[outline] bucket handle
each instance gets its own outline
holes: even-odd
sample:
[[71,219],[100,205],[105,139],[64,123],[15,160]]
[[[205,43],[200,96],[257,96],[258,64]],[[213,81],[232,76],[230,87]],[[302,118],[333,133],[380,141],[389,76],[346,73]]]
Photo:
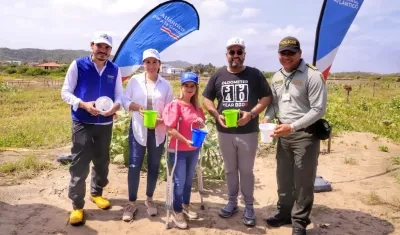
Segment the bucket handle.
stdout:
[[[204,128],[208,133],[208,129],[207,126],[205,122],[199,124],[202,126],[204,126]],[[199,123],[197,121],[193,121],[191,124],[191,132],[193,129],[193,124],[195,123]]]

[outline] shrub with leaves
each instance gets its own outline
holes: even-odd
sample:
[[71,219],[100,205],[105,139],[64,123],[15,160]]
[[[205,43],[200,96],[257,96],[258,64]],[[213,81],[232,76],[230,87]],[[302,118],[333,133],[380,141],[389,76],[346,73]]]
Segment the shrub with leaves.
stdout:
[[[206,123],[209,133],[203,145],[202,152],[202,166],[203,178],[208,179],[224,179],[225,175],[222,158],[219,152],[217,134],[215,127],[215,120],[206,113]],[[111,162],[117,164],[122,164],[128,167],[129,146],[128,137],[131,116],[128,112],[120,111],[114,123],[112,140],[111,145]],[[160,165],[159,179],[165,181],[166,179],[166,163],[167,165],[163,154]],[[147,172],[147,155],[146,153],[141,170]],[[168,142],[164,145],[167,146]]]
[[1,81],[0,82],[0,92],[11,92],[18,91],[17,89]]

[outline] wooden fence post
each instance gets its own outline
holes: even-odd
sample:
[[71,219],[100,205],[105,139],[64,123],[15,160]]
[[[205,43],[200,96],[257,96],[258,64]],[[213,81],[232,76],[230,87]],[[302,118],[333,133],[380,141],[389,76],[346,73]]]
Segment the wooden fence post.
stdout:
[[375,95],[375,85],[376,85],[374,81],[373,86],[373,98]]

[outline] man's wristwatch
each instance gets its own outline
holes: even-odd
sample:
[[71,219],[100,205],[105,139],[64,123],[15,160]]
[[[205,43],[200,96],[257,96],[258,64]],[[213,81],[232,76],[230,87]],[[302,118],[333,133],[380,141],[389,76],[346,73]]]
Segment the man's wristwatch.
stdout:
[[253,119],[257,116],[256,115],[253,111],[250,111],[251,119]]

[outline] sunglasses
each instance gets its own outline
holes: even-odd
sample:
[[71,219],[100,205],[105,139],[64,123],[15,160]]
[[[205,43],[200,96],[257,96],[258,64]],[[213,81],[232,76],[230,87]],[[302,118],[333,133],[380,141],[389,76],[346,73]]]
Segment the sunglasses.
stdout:
[[298,52],[288,51],[283,51],[279,53],[281,56],[293,56]]
[[230,54],[231,56],[235,55],[235,53],[240,56],[241,54],[242,56],[244,52],[242,51],[244,50],[229,50],[228,54],[229,52],[229,56]]

